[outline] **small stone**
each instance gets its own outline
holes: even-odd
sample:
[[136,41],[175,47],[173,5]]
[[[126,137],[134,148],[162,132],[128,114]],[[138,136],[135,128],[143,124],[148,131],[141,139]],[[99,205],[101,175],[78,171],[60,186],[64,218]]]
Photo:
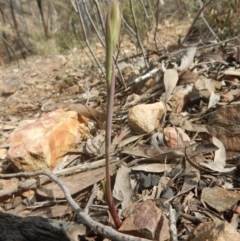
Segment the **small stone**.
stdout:
[[138,236],[146,238],[153,239],[155,236],[155,232],[157,231],[158,225],[162,215],[162,211],[150,200],[148,200],[142,203],[134,203],[130,204],[128,208],[123,212],[124,217],[126,217],[119,230],[121,232],[134,235],[135,234]]
[[158,102],[159,103],[149,104],[142,104],[134,106],[129,112],[128,115],[128,124],[131,130],[134,132],[142,133],[143,134],[152,132],[155,128],[157,128],[164,114],[164,107],[162,103]]
[[192,236],[189,240],[194,241],[204,241],[202,240],[211,241],[226,241],[230,240],[232,241],[236,241],[240,240],[240,235],[237,230],[232,224],[227,222],[228,221],[223,221],[216,218],[211,222],[207,222],[199,224],[194,230]]
[[201,200],[205,202],[210,206],[219,212],[224,212],[228,210],[229,209],[240,200],[240,194],[236,192],[232,191],[229,191],[223,188],[215,186],[216,187],[208,187],[203,189],[202,192],[201,196]]
[[189,137],[183,130],[184,129],[171,127],[166,127],[163,132],[164,134],[164,143],[169,147],[175,148],[180,147],[186,146],[185,145],[185,143],[189,143],[190,142],[190,138]]

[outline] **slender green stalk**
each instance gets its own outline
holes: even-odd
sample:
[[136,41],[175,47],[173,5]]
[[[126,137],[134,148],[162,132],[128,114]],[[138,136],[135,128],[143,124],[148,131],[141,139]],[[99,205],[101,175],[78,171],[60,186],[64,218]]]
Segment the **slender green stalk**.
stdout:
[[110,154],[111,138],[113,107],[114,103],[115,83],[115,68],[113,62],[114,51],[116,47],[118,40],[121,22],[121,13],[118,1],[117,0],[113,0],[108,10],[106,21],[106,72],[107,94],[107,109],[106,132],[105,143],[106,165],[106,183],[105,187],[106,191],[106,198],[110,213],[114,221],[116,227],[119,228],[121,225],[121,221],[119,217],[113,200],[111,188],[110,169]]
[[115,69],[113,65],[112,75],[112,79],[110,84],[110,88],[108,89],[107,106],[107,111],[106,132],[105,142],[106,158],[106,196],[107,202],[109,209],[109,211],[114,221],[116,227],[118,228],[121,226],[121,222],[114,204],[113,197],[112,197],[110,171],[110,154],[111,138],[112,122],[113,106],[114,102],[115,82]]

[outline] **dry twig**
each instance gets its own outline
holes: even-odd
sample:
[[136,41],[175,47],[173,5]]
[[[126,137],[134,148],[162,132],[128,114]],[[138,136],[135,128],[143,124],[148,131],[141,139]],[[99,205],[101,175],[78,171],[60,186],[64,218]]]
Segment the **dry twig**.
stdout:
[[[87,37],[85,26],[82,15],[80,9],[78,2],[76,2],[76,7],[74,4],[73,7],[74,5],[75,10],[77,10],[80,20],[80,21],[82,28],[84,36],[84,38],[89,50],[91,53],[94,59],[98,66],[101,70],[104,76],[104,72],[103,69],[98,60],[91,47]],[[73,2],[71,3],[73,4]]]
[[142,52],[144,58],[145,64],[147,67],[148,69],[149,67],[149,62],[148,64],[144,48],[143,47],[139,34],[137,25],[135,13],[133,7],[132,0],[129,0],[130,4],[130,6],[133,18],[135,29],[137,40]]

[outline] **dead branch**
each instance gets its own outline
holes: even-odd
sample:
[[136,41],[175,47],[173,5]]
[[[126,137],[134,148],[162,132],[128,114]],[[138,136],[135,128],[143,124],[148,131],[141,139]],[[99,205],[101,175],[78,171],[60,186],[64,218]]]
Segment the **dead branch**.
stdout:
[[195,24],[197,21],[202,12],[206,7],[206,6],[212,2],[212,0],[210,0],[205,4],[203,5],[197,15],[192,23],[191,27],[190,27],[188,32],[182,42],[181,45],[183,45],[186,41],[193,29],[195,25]]
[[[212,43],[207,45],[196,47],[197,50],[210,48],[211,47],[219,46],[238,39],[240,38],[240,35],[236,36],[235,37],[224,40],[217,43]],[[153,64],[154,66],[157,65],[158,62],[167,56],[169,57],[186,51],[187,48],[181,48],[181,49],[171,52],[162,54]]]
[[96,26],[90,14],[86,5],[86,3],[87,2],[83,1],[84,10],[85,10],[88,17],[96,33],[99,40],[104,48],[105,48],[105,44],[101,37],[99,32],[98,31]]
[[80,21],[82,27],[84,38],[89,50],[91,53],[94,59],[98,66],[101,70],[104,76],[104,72],[103,69],[100,64],[96,56],[93,51],[89,42],[88,39],[86,32],[84,21],[82,16],[78,2],[76,0],[76,7],[73,3],[72,1],[72,3],[74,7],[75,10],[77,10]]
[[135,29],[137,40],[142,52],[144,58],[145,64],[147,67],[148,69],[149,67],[149,62],[148,64],[146,56],[145,51],[141,42],[141,41],[138,30],[136,19],[135,12],[133,8],[132,0],[129,0],[130,4],[130,7],[133,18],[133,22],[134,22]]
[[100,21],[101,27],[102,27],[102,31],[105,35],[105,27],[102,15],[99,4],[98,0],[94,0],[94,3],[96,7],[97,11]]
[[[140,2],[144,10],[144,13],[147,19],[147,21],[148,21],[151,28],[154,33],[154,28],[153,24],[157,24],[156,23],[152,23],[149,17],[148,13],[144,4],[142,0],[140,0]],[[161,45],[164,49],[166,52],[167,50],[167,49],[162,42],[158,37],[156,33],[155,33],[154,37],[156,46],[157,46],[156,42],[156,38],[157,40]],[[155,22],[154,20],[153,22]],[[150,2],[149,3],[150,5]]]
[[[205,18],[203,14],[203,11],[201,11],[200,15],[206,25],[212,34],[214,35],[215,39],[217,39],[218,43],[220,40],[219,38],[214,31],[210,26],[206,19]],[[199,4],[202,10],[204,7],[204,6],[201,0],[199,0]]]

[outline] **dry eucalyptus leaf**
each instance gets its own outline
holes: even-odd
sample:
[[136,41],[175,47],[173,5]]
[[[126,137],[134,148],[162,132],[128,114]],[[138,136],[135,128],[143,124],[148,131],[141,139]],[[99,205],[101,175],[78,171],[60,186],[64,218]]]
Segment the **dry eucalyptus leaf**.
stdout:
[[130,183],[130,178],[129,174],[131,169],[123,165],[120,165],[122,166],[118,169],[115,182],[113,193],[114,198],[115,198],[121,201],[122,207],[124,210],[132,201],[132,189]]
[[181,60],[181,64],[179,68],[177,69],[180,71],[186,70],[190,68],[193,62],[195,53],[196,51],[196,47],[192,47],[188,49],[186,55],[183,56]]
[[44,111],[48,112],[53,110],[61,108],[65,108],[71,110],[76,111],[78,114],[95,121],[99,121],[101,122],[106,120],[106,114],[102,113],[95,109],[79,103],[70,103],[72,104],[66,103],[58,103],[49,106],[44,109]]
[[153,163],[149,163],[147,164],[139,164],[135,166],[134,165],[131,169],[134,171],[142,171],[146,172],[161,173],[166,171],[169,172],[173,166],[173,164],[169,164]]
[[[198,159],[199,164],[203,166],[207,167],[213,171],[219,172],[222,173],[227,173],[231,172],[236,169],[234,168],[224,168],[226,163],[226,153],[225,149],[223,145],[218,139],[214,137],[213,140],[214,138],[213,144],[207,144],[205,148],[207,150],[205,151],[203,150],[202,147],[198,150],[201,150],[202,149],[202,152],[207,152],[215,151],[217,152],[217,156],[214,161],[213,163],[213,161],[206,163],[205,160],[206,160],[203,156],[199,156]],[[195,147],[197,148],[201,147],[199,146]],[[194,159],[197,156],[193,156]],[[204,148],[204,145],[203,146]],[[196,152],[196,149],[195,150]],[[201,160],[203,161],[200,161]]]
[[220,173],[228,173],[233,171],[237,168],[234,167],[230,168],[225,168],[226,162],[226,152],[225,148],[223,144],[220,140],[215,137],[213,137],[213,144],[218,147],[218,150],[215,151],[215,155],[214,162],[204,163],[202,163],[200,164],[214,171],[216,171]]
[[173,91],[177,84],[178,80],[178,72],[174,69],[167,69],[165,73],[164,74],[164,84],[166,93],[165,94],[165,102],[166,104],[171,95]]
[[32,212],[27,215],[28,216],[41,216],[47,218],[56,218],[61,217],[66,214],[67,210],[69,209],[68,205],[62,205],[58,204],[58,205],[47,207],[42,207],[42,208]]
[[92,155],[97,155],[103,153],[104,149],[105,132],[106,131],[100,130],[98,134],[92,139],[87,139],[86,149],[88,152],[89,153],[94,154]]
[[213,91],[210,96],[209,102],[208,105],[208,109],[212,107],[220,101],[220,95],[215,94],[214,91]]
[[200,180],[200,175],[198,171],[194,171],[189,174],[189,176],[186,176],[184,179],[184,183],[181,190],[181,194],[183,194],[195,188]]
[[213,171],[215,171],[221,173],[226,173],[224,174],[232,173],[236,168],[237,167],[226,168],[222,167],[222,165],[218,163],[212,162],[208,163],[202,163],[200,164],[208,168]]
[[215,151],[215,154],[214,163],[218,163],[223,167],[225,167],[226,163],[226,152],[225,148],[223,144],[218,138],[214,137],[213,138],[213,144],[218,147],[218,150]]
[[146,135],[144,134],[140,134],[142,135],[134,135],[127,138],[123,140],[122,140],[118,143],[118,147],[121,148],[128,145],[129,144],[140,139]]
[[[63,181],[66,186],[69,190],[70,194],[73,195],[101,180],[105,177],[105,167],[103,167],[93,170],[89,170],[86,172],[79,173],[69,176],[64,177],[60,177],[60,180]],[[57,199],[61,199],[65,198],[65,195],[60,187],[56,183],[52,182],[50,183],[42,186],[37,189],[37,192],[39,196]],[[117,163],[112,163],[114,164],[110,164],[110,170],[111,172],[116,169]]]
[[163,133],[157,132],[158,133],[154,133],[151,137],[151,144],[155,149],[155,150],[159,152],[157,153],[161,153],[163,152],[159,147],[159,145],[164,146],[165,146]]

